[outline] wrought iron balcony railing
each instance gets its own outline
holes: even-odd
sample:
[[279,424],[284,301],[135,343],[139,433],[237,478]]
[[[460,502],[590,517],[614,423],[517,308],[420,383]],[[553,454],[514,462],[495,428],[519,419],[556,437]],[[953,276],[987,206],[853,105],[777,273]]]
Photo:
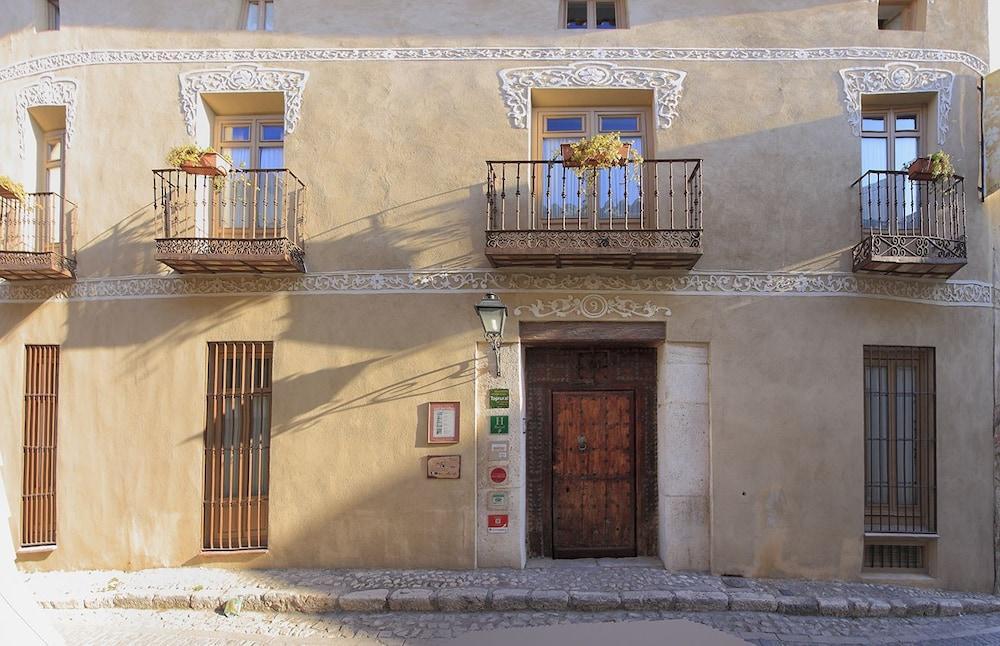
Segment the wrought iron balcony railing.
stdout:
[[288,169],[244,169],[231,171],[225,176],[216,177],[191,174],[178,169],[154,170],[154,205],[161,232],[156,241],[156,258],[179,272],[190,273],[246,272],[304,272],[305,185]]
[[966,211],[964,181],[960,176],[935,181],[910,179],[905,171],[868,171],[851,185],[858,189],[862,239],[853,249],[853,267],[856,271],[948,277],[966,264]]
[[0,276],[8,280],[73,279],[75,269],[76,205],[55,192],[29,193],[23,201],[11,198],[0,198]]
[[589,266],[692,268],[702,254],[702,161],[698,159],[667,159],[636,162],[601,170],[571,168],[560,161],[487,161],[486,255],[494,266],[525,266],[548,267]]

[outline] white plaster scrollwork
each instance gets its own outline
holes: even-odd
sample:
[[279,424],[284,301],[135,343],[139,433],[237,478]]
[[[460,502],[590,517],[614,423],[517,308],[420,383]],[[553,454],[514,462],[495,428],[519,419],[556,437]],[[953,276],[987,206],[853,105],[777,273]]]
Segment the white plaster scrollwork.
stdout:
[[[14,283],[0,281],[0,302],[36,302],[48,300],[105,300],[260,294],[317,294],[440,293],[463,294],[486,291],[509,292],[585,293],[598,295],[610,301],[622,294],[667,295],[700,297],[761,296],[868,298],[960,307],[993,307],[993,284],[979,281],[916,279],[875,276],[838,272],[709,272],[693,271],[682,275],[664,274],[579,273],[540,271],[507,272],[484,269],[453,269],[416,271],[394,270],[359,272],[329,272],[294,275],[232,275],[198,276],[157,275],[99,278],[82,278],[69,285],[60,282]],[[596,303],[588,303],[588,311],[596,311]]]
[[849,122],[855,135],[861,135],[862,115],[862,95],[871,94],[934,92],[938,93],[937,126],[939,144],[945,144],[949,127],[949,118],[955,74],[945,69],[922,68],[912,63],[892,63],[882,67],[858,67],[841,70],[840,74],[844,83],[845,103]]
[[590,88],[645,89],[654,91],[657,127],[668,128],[677,114],[677,107],[681,97],[686,72],[676,70],[623,66],[605,62],[581,62],[563,66],[514,68],[500,71],[501,93],[513,126],[517,128],[526,128],[529,106],[529,94],[532,89],[567,88]]
[[19,139],[20,155],[23,159],[26,149],[28,128],[28,110],[33,107],[50,106],[65,106],[65,147],[70,148],[75,132],[75,122],[78,93],[78,85],[76,81],[71,79],[57,79],[48,73],[40,77],[38,81],[19,90],[16,97],[16,115]]
[[300,117],[303,93],[308,76],[306,71],[262,67],[255,64],[238,64],[222,69],[213,69],[196,71],[179,74],[181,109],[189,134],[194,136],[199,96],[203,93],[253,92],[282,92],[284,97],[284,124],[286,133],[292,133]]
[[532,304],[518,307],[514,310],[515,316],[529,315],[538,318],[582,316],[589,319],[597,319],[609,317],[634,318],[649,318],[668,317],[672,314],[668,308],[659,306],[649,300],[643,303],[630,299],[615,296],[608,297],[597,294],[590,294],[582,296],[569,296],[547,301],[538,300]]
[[468,47],[333,48],[173,49],[103,49],[55,53],[19,61],[0,68],[0,82],[68,68],[95,65],[157,64],[258,63],[298,62],[302,63],[388,61],[484,61],[495,60],[552,61],[592,60],[615,61],[666,61],[717,62],[820,61],[843,60],[927,62],[960,64],[981,75],[990,71],[986,62],[977,56],[964,51],[917,48],[875,47],[745,48],[583,47]]

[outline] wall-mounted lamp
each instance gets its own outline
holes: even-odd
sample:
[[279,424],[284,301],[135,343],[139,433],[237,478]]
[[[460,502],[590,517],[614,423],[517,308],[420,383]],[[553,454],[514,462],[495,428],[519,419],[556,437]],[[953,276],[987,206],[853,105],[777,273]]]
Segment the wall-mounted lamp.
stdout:
[[496,360],[496,377],[501,376],[500,359],[500,351],[503,333],[508,310],[496,294],[490,292],[474,307],[481,320],[486,338],[492,349]]

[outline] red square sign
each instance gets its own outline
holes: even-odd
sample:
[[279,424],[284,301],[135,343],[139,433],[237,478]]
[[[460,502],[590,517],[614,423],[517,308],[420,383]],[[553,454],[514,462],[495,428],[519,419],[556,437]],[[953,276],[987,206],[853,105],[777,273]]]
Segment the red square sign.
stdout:
[[509,524],[509,515],[505,514],[492,514],[488,516],[488,531],[492,533],[504,533],[507,531]]

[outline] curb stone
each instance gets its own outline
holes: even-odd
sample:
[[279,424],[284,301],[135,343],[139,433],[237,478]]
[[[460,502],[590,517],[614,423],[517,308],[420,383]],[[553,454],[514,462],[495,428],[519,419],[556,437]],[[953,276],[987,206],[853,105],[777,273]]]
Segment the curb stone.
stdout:
[[374,590],[366,590],[356,591],[345,594],[340,597],[340,607],[344,610],[350,612],[376,612],[385,610],[387,606],[387,598],[389,594],[389,590],[385,589],[376,589]]
[[817,599],[812,597],[798,596],[782,596],[777,598],[779,613],[789,615],[812,615],[819,614],[819,603]]
[[569,596],[567,592],[560,590],[533,590],[529,596],[529,607],[534,610],[566,610],[568,606],[568,602]]
[[569,607],[574,610],[595,612],[616,610],[620,608],[621,604],[621,599],[618,593],[612,592],[586,591],[571,591],[569,594]]
[[673,610],[676,606],[676,597],[675,592],[659,590],[652,590],[648,591],[627,591],[620,594],[622,605],[625,610]]
[[203,591],[193,592],[190,596],[190,608],[194,610],[205,610],[214,611],[219,609],[224,603],[222,591]]
[[434,610],[433,593],[432,589],[420,588],[410,588],[406,589],[398,589],[391,592],[388,598],[388,603],[390,610],[397,611],[430,611]]
[[963,613],[963,605],[961,601],[953,599],[941,599],[938,603],[938,616],[957,616]]
[[167,594],[154,594],[152,603],[155,609],[189,609],[191,604],[191,599],[189,594],[175,593],[169,593]]
[[484,610],[486,608],[489,595],[489,591],[485,588],[447,588],[438,590],[436,594],[437,605],[440,610],[446,612],[464,612]]
[[678,610],[695,611],[714,611],[727,610],[729,603],[729,596],[723,593],[715,592],[681,591],[676,593],[676,607]]
[[502,611],[509,611],[526,610],[529,606],[529,601],[530,591],[526,589],[497,589],[492,591],[490,599],[490,607],[495,610]]
[[729,595],[729,609],[733,611],[768,612],[775,612],[778,608],[778,604],[777,600],[774,596],[769,594],[747,593],[734,593]]

